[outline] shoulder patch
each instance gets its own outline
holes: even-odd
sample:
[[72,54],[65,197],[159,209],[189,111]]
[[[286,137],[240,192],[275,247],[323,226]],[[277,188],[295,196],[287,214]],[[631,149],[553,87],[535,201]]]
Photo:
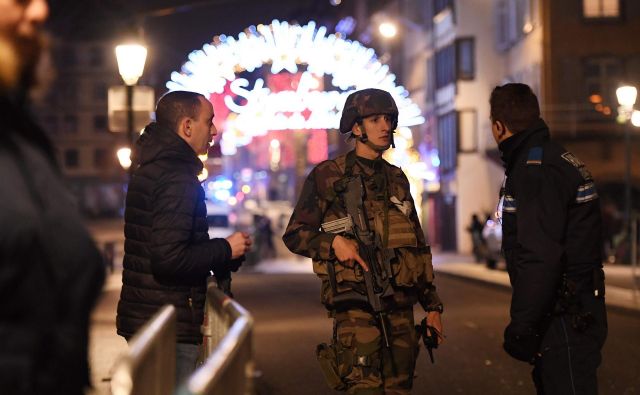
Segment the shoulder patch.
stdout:
[[598,195],[593,182],[588,182],[578,187],[576,198],[576,203],[585,203],[597,199]]
[[541,165],[542,163],[543,150],[542,147],[533,147],[529,149],[529,150],[526,163],[528,165]]
[[592,179],[591,173],[587,169],[583,162],[574,155],[567,151],[561,155],[562,158],[573,166],[578,170],[585,181],[591,181]]

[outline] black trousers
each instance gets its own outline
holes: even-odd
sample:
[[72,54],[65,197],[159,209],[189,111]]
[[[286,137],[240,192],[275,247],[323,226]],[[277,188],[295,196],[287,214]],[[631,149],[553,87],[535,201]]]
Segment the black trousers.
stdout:
[[568,314],[561,314],[554,316],[544,336],[541,346],[542,355],[536,362],[532,374],[538,395],[589,395],[598,393],[597,370],[601,362],[601,350],[607,335],[607,323],[604,299],[585,294],[580,296],[583,307],[582,312],[590,312],[593,319],[585,331],[577,331],[572,324],[572,316]]

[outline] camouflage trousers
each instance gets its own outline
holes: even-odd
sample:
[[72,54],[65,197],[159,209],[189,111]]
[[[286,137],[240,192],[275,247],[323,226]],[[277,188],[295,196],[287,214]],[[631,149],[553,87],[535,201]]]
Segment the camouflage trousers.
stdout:
[[414,326],[413,309],[410,307],[387,313],[386,317],[390,348],[384,346],[384,340],[376,319],[373,315],[365,311],[357,309],[335,313],[334,327],[336,332],[334,348],[337,360],[338,373],[344,386],[341,388],[349,394],[382,394],[395,395],[408,394],[412,386],[414,372],[419,346]]

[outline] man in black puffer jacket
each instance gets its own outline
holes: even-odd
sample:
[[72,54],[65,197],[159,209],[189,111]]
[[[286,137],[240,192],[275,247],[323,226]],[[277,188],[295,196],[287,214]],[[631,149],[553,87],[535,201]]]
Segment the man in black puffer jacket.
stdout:
[[125,247],[123,283],[117,314],[117,333],[129,340],[163,304],[173,304],[177,310],[177,343],[176,384],[180,383],[194,370],[202,338],[200,327],[202,323],[207,278],[210,274],[237,270],[240,260],[252,243],[246,233],[237,232],[225,239],[209,239],[204,192],[197,177],[203,166],[198,156],[206,153],[217,131],[212,122],[214,115],[212,104],[203,96],[194,92],[175,91],[166,94],[159,100],[156,110],[156,122],[148,125],[136,144],[132,157],[133,172],[126,199],[125,224]]

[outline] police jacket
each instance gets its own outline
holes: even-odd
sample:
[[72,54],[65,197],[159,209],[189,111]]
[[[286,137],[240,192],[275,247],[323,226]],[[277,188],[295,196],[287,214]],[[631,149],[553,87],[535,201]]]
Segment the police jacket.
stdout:
[[[331,246],[336,234],[325,232],[321,227],[322,223],[346,217],[347,213],[343,202],[334,187],[335,183],[343,178],[347,171],[363,177],[365,191],[364,204],[369,220],[369,226],[380,238],[384,238],[384,204],[388,209],[387,247],[396,250],[396,257],[392,265],[395,292],[392,305],[409,306],[419,301],[425,309],[439,305],[440,301],[433,283],[434,277],[430,249],[425,240],[409,189],[409,182],[401,169],[381,159],[373,161],[358,157],[352,152],[321,163],[312,170],[306,180],[295,208],[283,237],[284,243],[292,252],[312,258],[314,271],[322,280],[321,300],[328,309],[338,308],[334,302],[335,295],[331,287],[329,276],[332,264],[336,279],[338,292],[347,292],[351,289],[356,289],[362,293],[364,279],[354,267],[349,267],[337,261]],[[385,187],[387,192],[385,201]]]
[[561,146],[551,141],[547,125],[540,119],[530,128],[514,135],[499,144],[506,170],[506,177],[502,197],[502,213],[503,247],[513,291],[511,309],[511,321],[505,337],[537,332],[546,317],[552,312],[563,276],[585,285],[587,290],[595,269],[602,267],[601,244],[601,216],[598,196],[591,175],[582,162]]
[[0,197],[0,344],[0,393],[8,394],[82,394],[89,383],[88,354],[88,334],[90,312],[100,294],[105,274],[105,268],[101,256],[84,226],[74,198],[67,189],[55,162],[52,146],[44,133],[33,121],[23,104],[0,95]]
[[202,322],[207,278],[211,272],[223,268],[230,263],[231,247],[225,239],[209,239],[204,192],[196,176],[202,170],[202,163],[187,143],[174,132],[153,122],[145,130],[136,145],[133,157],[133,166],[137,167],[130,182],[126,200],[125,223],[125,254],[123,264],[123,285],[117,311],[117,333],[128,339],[164,304],[173,304],[177,310],[177,340],[181,343],[201,343],[200,326]]

